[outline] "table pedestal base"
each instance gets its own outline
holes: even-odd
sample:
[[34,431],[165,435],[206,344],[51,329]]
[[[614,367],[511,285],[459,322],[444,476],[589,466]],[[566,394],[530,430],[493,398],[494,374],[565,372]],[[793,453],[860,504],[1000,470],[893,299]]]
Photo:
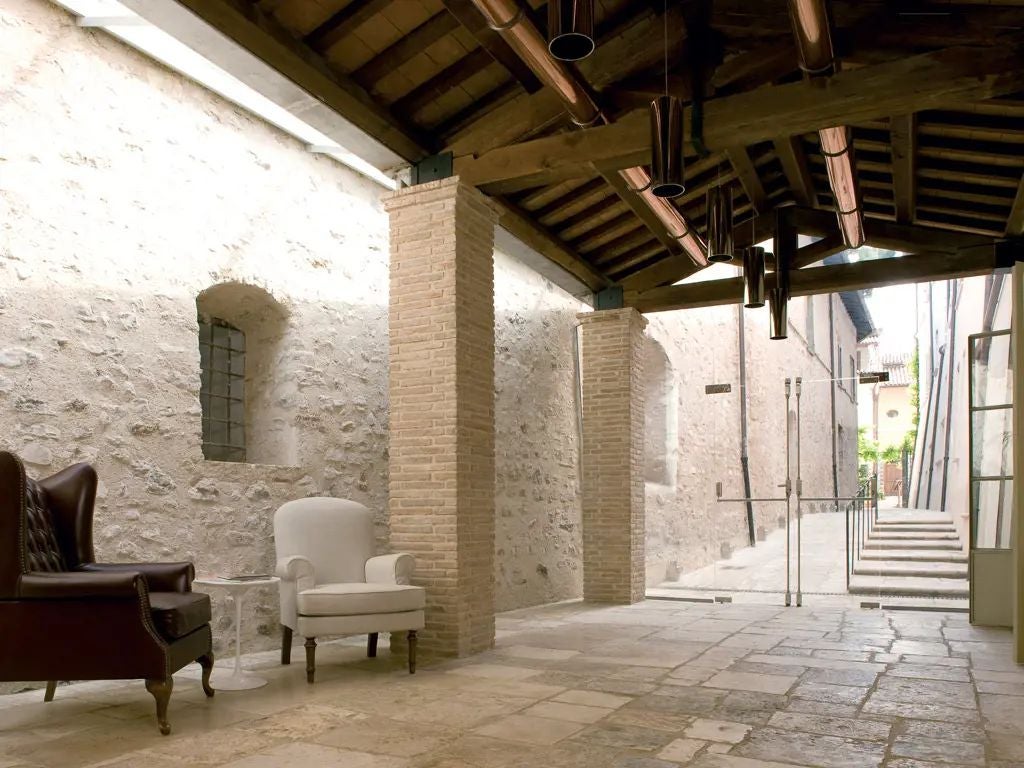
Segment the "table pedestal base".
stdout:
[[215,691],[229,691],[248,690],[258,688],[267,684],[267,680],[259,676],[237,668],[230,674],[224,669],[219,675],[216,670],[212,676],[211,684]]

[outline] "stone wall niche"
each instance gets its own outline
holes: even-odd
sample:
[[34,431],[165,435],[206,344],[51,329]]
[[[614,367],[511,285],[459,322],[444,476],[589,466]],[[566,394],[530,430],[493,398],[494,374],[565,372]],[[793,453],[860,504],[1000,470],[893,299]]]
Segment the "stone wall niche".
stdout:
[[643,344],[644,396],[645,415],[644,430],[644,478],[647,483],[666,486],[675,493],[679,452],[679,388],[676,374],[663,346],[650,336],[645,336]]
[[280,465],[294,465],[298,463],[294,416],[296,393],[295,377],[283,375],[282,363],[287,348],[288,314],[284,306],[263,288],[239,282],[225,282],[214,285],[200,293],[196,302],[199,317],[206,321],[214,317],[244,331],[246,343],[245,364],[245,411],[246,463]]

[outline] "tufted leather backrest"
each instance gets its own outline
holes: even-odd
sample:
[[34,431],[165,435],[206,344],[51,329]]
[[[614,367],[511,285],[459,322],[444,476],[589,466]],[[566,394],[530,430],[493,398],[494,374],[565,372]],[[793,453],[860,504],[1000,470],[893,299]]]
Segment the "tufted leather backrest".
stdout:
[[25,540],[26,570],[31,571],[58,572],[67,570],[66,562],[58,543],[52,515],[48,502],[46,492],[34,480],[26,478],[25,508],[26,518]]

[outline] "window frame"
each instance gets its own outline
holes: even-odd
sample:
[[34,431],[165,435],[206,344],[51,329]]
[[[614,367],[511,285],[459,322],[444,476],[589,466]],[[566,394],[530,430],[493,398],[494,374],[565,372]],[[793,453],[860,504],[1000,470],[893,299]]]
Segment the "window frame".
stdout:
[[[246,338],[244,331],[220,318],[199,316],[198,321],[199,326],[198,341],[200,356],[200,397],[203,457],[207,460],[245,463],[247,459],[245,377]],[[223,425],[225,434],[222,440],[214,440],[214,425]],[[221,405],[223,417],[214,415],[214,405]]]

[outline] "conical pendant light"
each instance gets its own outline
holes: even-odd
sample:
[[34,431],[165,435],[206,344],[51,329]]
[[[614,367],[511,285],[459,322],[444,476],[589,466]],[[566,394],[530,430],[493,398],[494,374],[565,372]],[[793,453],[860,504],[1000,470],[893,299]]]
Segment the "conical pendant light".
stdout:
[[708,260],[712,262],[727,262],[733,260],[733,205],[731,188],[720,185],[708,189],[706,201],[708,253]]
[[684,166],[682,149],[683,131],[683,112],[681,104],[677,98],[664,94],[654,99],[650,106],[650,116],[652,159],[651,175],[652,179],[651,191],[656,196],[664,198],[677,197],[685,191],[684,178]]
[[548,0],[548,10],[549,52],[554,58],[564,61],[577,61],[587,57],[595,50],[594,29],[594,0]]
[[745,297],[744,307],[749,308],[759,308],[765,305],[765,252],[763,248],[758,246],[751,246],[743,250]]
[[683,111],[679,99],[668,94],[668,29],[667,0],[665,0],[664,17],[665,94],[654,99],[650,105],[650,119],[652,162],[651,173],[652,182],[651,191],[653,195],[663,198],[672,198],[680,195],[685,191],[683,145]]
[[787,297],[781,294],[780,289],[774,288],[768,291],[768,299],[771,321],[771,334],[770,338],[773,340],[782,340],[787,338],[788,318],[788,304]]

